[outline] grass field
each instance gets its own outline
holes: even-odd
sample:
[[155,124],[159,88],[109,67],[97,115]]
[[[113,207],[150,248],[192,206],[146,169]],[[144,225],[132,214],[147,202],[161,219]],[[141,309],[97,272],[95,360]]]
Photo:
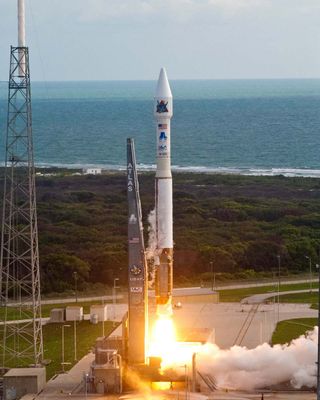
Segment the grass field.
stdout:
[[280,297],[280,302],[285,303],[304,303],[311,304],[311,308],[317,309],[318,307],[318,292],[311,292],[313,293],[307,292],[303,292],[305,293],[297,293],[282,295]]
[[[64,330],[64,359],[66,363],[71,363],[65,366],[65,370],[69,370],[76,362],[75,357],[74,322],[69,322],[61,324],[57,323],[47,324],[43,326],[43,336],[44,358],[46,366],[47,380],[57,373],[61,372],[62,368],[61,364],[62,360],[62,325],[65,325]],[[103,336],[103,328],[102,323],[92,324],[88,321],[76,322],[77,361],[79,360],[93,348],[96,338]],[[114,329],[113,322],[107,320],[104,324],[104,332],[106,336]],[[20,360],[15,361],[11,360],[10,362],[6,362],[6,366],[9,367],[21,366]],[[11,345],[9,339],[9,346],[13,345],[11,340]]]
[[278,323],[276,329],[273,334],[272,339],[272,344],[283,344],[288,343],[292,340],[297,338],[301,335],[305,334],[305,331],[312,330],[314,326],[318,324],[317,318],[302,318],[300,319],[294,319],[282,321]]
[[[90,305],[102,304],[102,302],[97,300],[95,301],[91,301],[79,300],[78,302],[74,302],[70,301],[69,303],[59,303],[58,301],[54,304],[42,304],[41,309],[41,314],[43,318],[50,317],[50,313],[51,309],[56,308],[64,308],[68,306],[83,306],[83,314],[90,314]],[[23,318],[19,318],[20,312],[18,308],[13,308],[8,307],[7,320],[17,320]],[[4,319],[4,308],[0,308],[0,320]],[[32,310],[30,306],[30,314],[27,318],[32,318]]]
[[[266,285],[268,286],[255,287],[235,289],[231,289],[219,290],[220,298],[220,302],[239,302],[244,298],[252,295],[266,293],[270,292],[271,293],[277,293],[277,286],[273,285]],[[280,292],[294,290],[302,290],[309,289],[309,283],[305,283],[293,284],[286,284],[280,285]],[[318,288],[318,285],[314,283],[314,288]]]
[[[47,367],[47,379],[51,378],[56,373],[61,371],[62,343],[62,324],[56,323],[54,324],[48,324],[43,327],[44,353],[44,359],[51,360]],[[88,321],[77,322],[76,330],[77,335],[77,360],[79,360],[91,350],[95,343],[96,338],[102,335],[102,323],[92,324]],[[74,353],[74,324],[72,321],[69,328],[64,327],[65,347],[65,362],[70,362],[70,365],[66,366],[66,370],[70,369],[75,364]],[[105,336],[113,330],[113,323],[107,320],[104,325]]]

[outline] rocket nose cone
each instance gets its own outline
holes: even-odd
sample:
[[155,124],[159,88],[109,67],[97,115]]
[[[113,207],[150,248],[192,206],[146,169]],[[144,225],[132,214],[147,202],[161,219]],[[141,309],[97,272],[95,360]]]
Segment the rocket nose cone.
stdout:
[[170,87],[165,68],[161,68],[158,80],[155,97],[158,98],[168,98],[172,97],[172,95]]

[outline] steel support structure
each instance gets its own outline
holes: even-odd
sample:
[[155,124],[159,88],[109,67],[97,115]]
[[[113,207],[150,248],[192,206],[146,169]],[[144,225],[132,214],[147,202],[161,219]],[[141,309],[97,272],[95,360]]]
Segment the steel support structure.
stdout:
[[0,299],[1,303],[0,316],[0,345],[2,353],[2,367],[40,366],[43,358],[43,345],[41,319],[40,279],[35,181],[35,173],[33,151],[29,53],[27,47],[11,47],[10,68],[8,95],[8,104],[4,185],[0,264]]
[[128,331],[128,361],[129,365],[145,364],[146,360],[147,346],[148,318],[148,294],[147,290],[148,280],[147,264],[145,254],[144,238],[143,234],[142,215],[138,178],[137,173],[134,140],[128,137],[127,142],[127,186],[128,208],[128,290],[129,288],[128,299],[129,322]]

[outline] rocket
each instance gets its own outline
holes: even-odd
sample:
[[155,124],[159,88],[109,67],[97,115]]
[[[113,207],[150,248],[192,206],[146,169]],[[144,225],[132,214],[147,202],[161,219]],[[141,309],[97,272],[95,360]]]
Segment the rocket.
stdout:
[[155,277],[155,291],[157,308],[160,313],[163,311],[171,313],[172,309],[171,305],[172,301],[173,273],[173,217],[172,194],[171,156],[170,151],[170,120],[173,115],[172,100],[172,95],[166,72],[163,67],[160,72],[155,95],[154,104],[154,116],[156,121],[157,149],[157,163],[155,181],[155,203],[156,225]]

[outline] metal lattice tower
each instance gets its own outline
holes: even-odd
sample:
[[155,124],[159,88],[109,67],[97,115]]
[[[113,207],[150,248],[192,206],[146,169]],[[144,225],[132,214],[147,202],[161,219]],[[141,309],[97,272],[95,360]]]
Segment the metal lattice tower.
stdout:
[[0,345],[2,352],[2,367],[25,366],[40,366],[43,356],[43,347],[41,317],[40,279],[35,182],[35,175],[33,151],[31,100],[28,47],[11,47],[8,106],[5,169],[0,263],[0,298],[1,302],[0,315],[0,332],[1,336]]

